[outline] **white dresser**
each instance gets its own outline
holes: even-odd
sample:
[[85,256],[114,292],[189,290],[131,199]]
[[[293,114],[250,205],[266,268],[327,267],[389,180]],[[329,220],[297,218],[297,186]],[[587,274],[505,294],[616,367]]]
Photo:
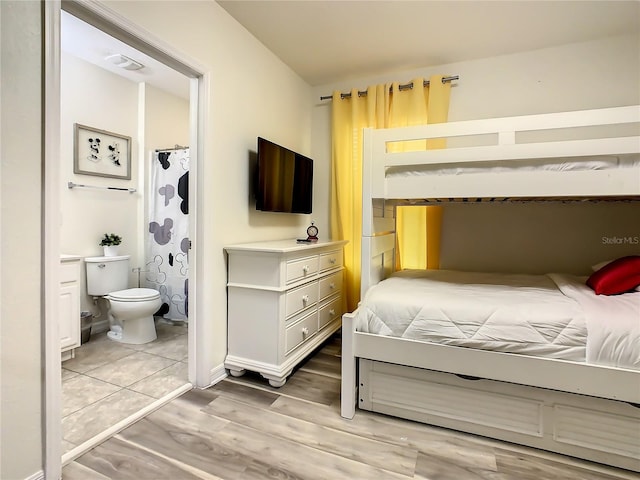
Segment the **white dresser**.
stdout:
[[60,281],[59,320],[60,342],[62,357],[63,361],[74,357],[74,349],[80,346],[81,342],[80,309],[80,299],[81,257],[74,255],[61,255],[60,260]]
[[298,244],[295,239],[241,244],[225,247],[228,257],[228,354],[225,361],[225,366],[233,376],[241,376],[246,370],[257,371],[275,387],[284,385],[293,368],[340,327],[343,310],[343,247],[346,241],[322,241],[312,244]]

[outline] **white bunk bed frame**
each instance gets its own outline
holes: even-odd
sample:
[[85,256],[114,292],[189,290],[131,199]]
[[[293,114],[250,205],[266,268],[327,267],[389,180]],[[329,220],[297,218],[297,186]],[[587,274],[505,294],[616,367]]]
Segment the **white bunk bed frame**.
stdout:
[[[441,345],[359,332],[354,329],[355,312],[343,315],[341,416],[353,419],[356,407],[543,449],[640,472],[640,371],[544,358]],[[361,286],[362,298],[369,287],[387,277],[394,268],[395,221],[387,205],[421,203],[423,199],[500,198],[505,197],[555,199],[582,198],[640,200],[640,166],[603,170],[506,172],[497,174],[438,175],[435,183],[433,175],[399,178],[385,175],[389,167],[441,163],[465,163],[482,161],[566,158],[578,160],[587,156],[602,155],[628,156],[640,154],[640,134],[612,138],[611,127],[640,123],[640,106],[503,118],[391,129],[366,129],[364,133],[362,271]],[[497,135],[498,144],[404,153],[387,153],[387,142],[487,134]],[[515,143],[520,132],[539,131],[606,126],[605,134],[602,129],[586,129],[589,139]]]

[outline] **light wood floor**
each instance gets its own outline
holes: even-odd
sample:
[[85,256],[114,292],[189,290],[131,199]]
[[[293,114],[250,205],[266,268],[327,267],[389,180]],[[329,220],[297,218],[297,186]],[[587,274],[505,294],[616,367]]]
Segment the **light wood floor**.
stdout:
[[339,337],[335,337],[298,369],[282,389],[271,388],[264,379],[250,373],[240,378],[229,378],[206,390],[191,390],[85,454],[63,469],[63,480],[80,480],[133,479],[137,480],[248,479],[363,480],[367,479],[482,480],[603,480],[640,478],[632,473],[501,442],[357,410],[354,420],[341,419],[339,413],[340,363]]

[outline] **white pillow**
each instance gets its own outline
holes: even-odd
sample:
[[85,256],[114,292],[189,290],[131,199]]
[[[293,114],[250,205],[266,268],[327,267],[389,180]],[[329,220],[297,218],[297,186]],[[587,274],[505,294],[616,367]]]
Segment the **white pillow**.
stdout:
[[613,261],[614,260],[607,260],[594,265],[591,267],[594,272],[598,271],[599,270],[605,266]]

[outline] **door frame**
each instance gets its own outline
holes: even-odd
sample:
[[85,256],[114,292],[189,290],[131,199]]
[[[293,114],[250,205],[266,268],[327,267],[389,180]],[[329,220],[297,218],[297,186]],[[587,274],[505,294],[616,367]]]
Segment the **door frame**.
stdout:
[[[197,347],[198,334],[203,328],[203,286],[201,269],[203,252],[203,221],[201,212],[203,203],[203,181],[204,135],[207,119],[205,113],[209,98],[210,73],[195,61],[154,35],[94,0],[51,0],[43,3],[43,36],[44,40],[43,63],[43,112],[42,269],[42,332],[44,383],[42,417],[43,434],[42,439],[43,463],[45,479],[60,479],[63,465],[61,415],[62,403],[61,366],[58,326],[60,227],[60,104],[61,10],[66,11],[189,77],[190,85],[190,158],[189,193],[190,216],[189,235],[192,240],[189,270],[188,385],[176,391],[176,395],[194,386],[207,387],[197,380],[208,378],[205,352]],[[116,427],[124,428],[122,422]],[[166,396],[160,401],[169,401]],[[142,410],[141,416],[149,412]]]

